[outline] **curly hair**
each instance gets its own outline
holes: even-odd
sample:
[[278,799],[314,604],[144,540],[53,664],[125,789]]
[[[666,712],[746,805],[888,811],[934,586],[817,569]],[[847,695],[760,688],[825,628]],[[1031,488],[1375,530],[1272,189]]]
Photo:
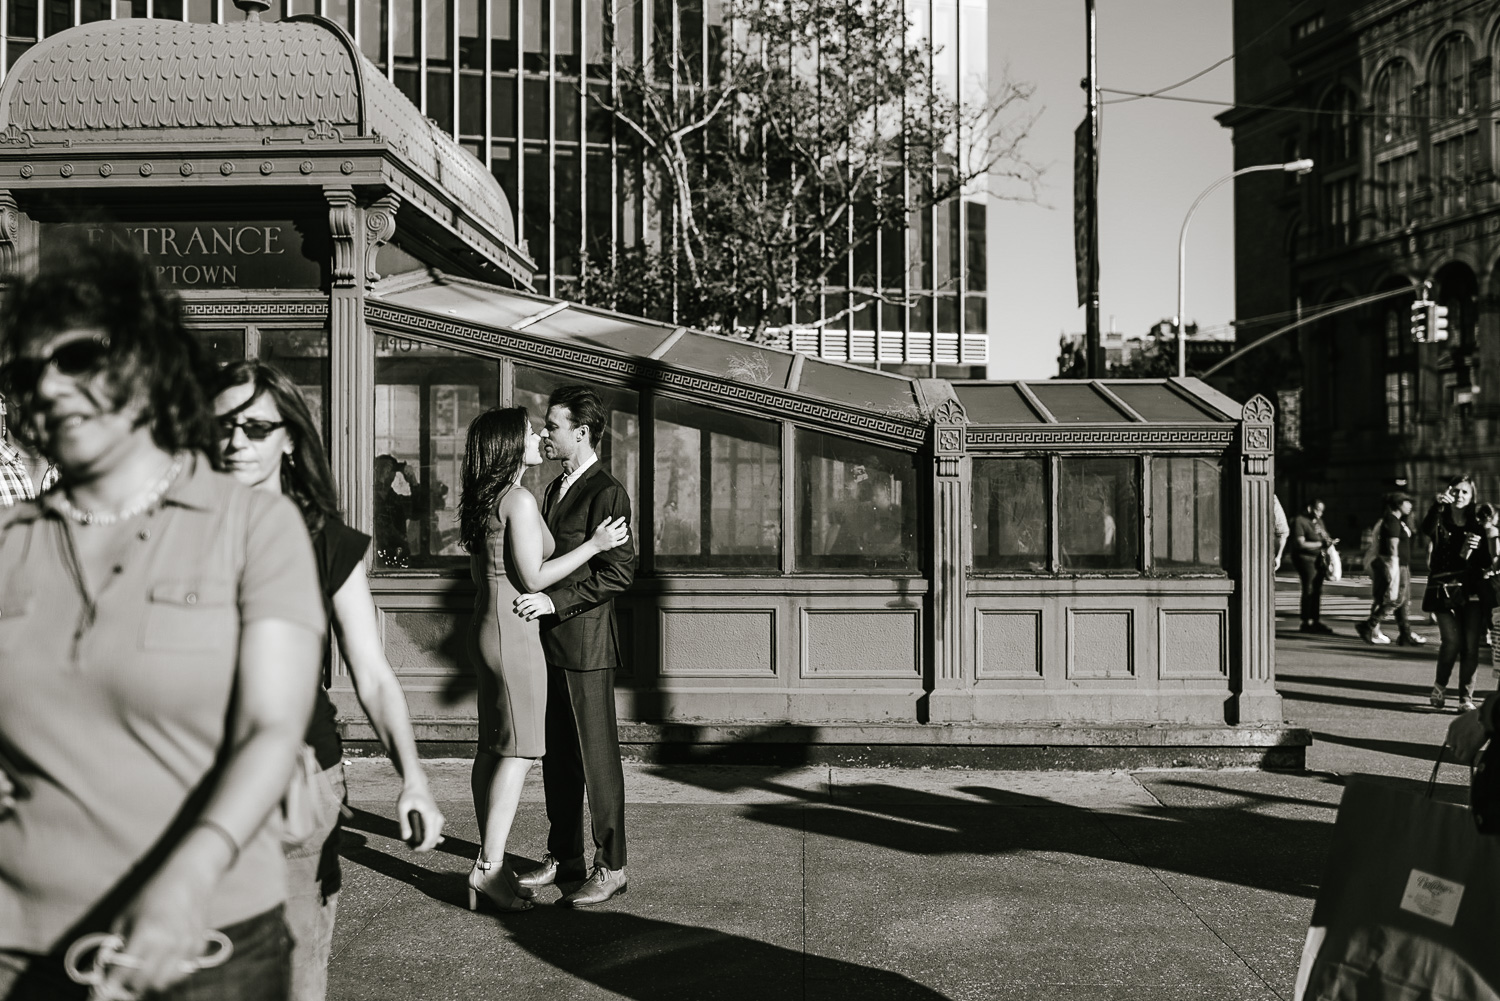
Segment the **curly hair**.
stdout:
[[466,551],[472,554],[482,552],[485,545],[488,519],[505,490],[514,482],[524,463],[526,434],[529,417],[524,407],[490,409],[475,417],[468,428],[463,466],[460,505],[460,539]]
[[209,390],[210,400],[236,385],[253,385],[254,390],[244,403],[222,416],[228,416],[242,411],[267,394],[279,412],[292,441],[293,451],[282,459],[280,467],[281,491],[296,503],[311,534],[315,535],[322,530],[327,520],[339,516],[337,496],[330,467],[321,443],[317,426],[301,391],[286,374],[270,365],[254,360],[227,363],[218,370]]
[[[108,337],[107,357],[97,385],[104,391],[100,404],[118,410],[139,399],[144,402],[142,422],[149,425],[154,444],[166,451],[197,451],[220,465],[218,430],[203,386],[211,371],[199,344],[185,329],[180,300],[159,285],[154,270],[135,250],[109,239],[96,244],[67,243],[45,252],[35,275],[13,276],[0,307],[0,362],[26,355],[33,345],[70,330],[102,330]],[[38,407],[35,384],[6,386],[4,390],[18,414],[13,427],[30,445],[37,445],[30,419]]]

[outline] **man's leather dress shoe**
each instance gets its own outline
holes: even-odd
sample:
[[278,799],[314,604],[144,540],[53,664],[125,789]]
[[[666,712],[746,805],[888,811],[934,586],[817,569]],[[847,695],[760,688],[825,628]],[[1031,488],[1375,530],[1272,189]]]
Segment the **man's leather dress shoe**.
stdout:
[[560,899],[559,904],[572,907],[587,906],[602,903],[627,891],[626,869],[611,870],[597,864],[585,884]]
[[558,883],[578,882],[587,879],[587,873],[583,857],[566,860],[559,860],[550,853],[546,853],[543,858],[541,866],[517,877],[517,883],[522,887],[533,889]]

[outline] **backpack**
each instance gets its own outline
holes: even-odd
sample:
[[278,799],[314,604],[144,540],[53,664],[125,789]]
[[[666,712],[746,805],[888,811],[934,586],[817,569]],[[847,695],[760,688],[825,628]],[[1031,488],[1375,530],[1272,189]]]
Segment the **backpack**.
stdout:
[[1366,543],[1362,555],[1363,565],[1367,571],[1371,571],[1376,561],[1382,557],[1381,548],[1381,529],[1384,519],[1383,515],[1366,534]]

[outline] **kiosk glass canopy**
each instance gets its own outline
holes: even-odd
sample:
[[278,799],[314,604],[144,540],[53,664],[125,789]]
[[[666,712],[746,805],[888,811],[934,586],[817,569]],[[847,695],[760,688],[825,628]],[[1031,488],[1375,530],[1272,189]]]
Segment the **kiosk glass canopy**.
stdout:
[[[609,410],[599,448],[600,463],[628,488],[644,571],[674,574],[915,574],[921,572],[917,451],[926,435],[918,420],[921,396],[914,379],[821,361],[766,346],[516,291],[423,272],[388,278],[372,289],[372,301],[424,319],[417,326],[451,329],[444,348],[376,326],[377,354],[403,360],[377,364],[376,452],[390,459],[376,472],[377,528],[390,521],[391,542],[377,546],[377,570],[459,569],[467,561],[457,544],[453,511],[459,487],[454,448],[467,420],[497,399],[524,408],[539,426],[552,390],[582,381],[597,389]],[[801,413],[846,413],[850,407],[884,428],[884,440],[865,440],[858,423],[799,427]],[[553,461],[528,471],[522,482],[540,497],[560,469]],[[703,399],[708,382],[691,372],[714,378],[720,399]],[[597,365],[621,374],[619,380],[597,378]]]
[[1191,381],[955,383],[955,391],[976,430],[971,493],[973,567],[980,574],[1025,575],[1222,574],[1226,523],[1224,453],[1237,415],[1231,403],[1198,390]]

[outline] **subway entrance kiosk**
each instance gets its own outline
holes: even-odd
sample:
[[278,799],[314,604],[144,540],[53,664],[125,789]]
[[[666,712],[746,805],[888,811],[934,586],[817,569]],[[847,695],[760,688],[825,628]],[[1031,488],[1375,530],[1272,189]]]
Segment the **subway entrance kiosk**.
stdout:
[[[1285,725],[1275,689],[1271,520],[1272,408],[1261,398],[1242,406],[1196,380],[1000,383],[907,378],[538,296],[506,195],[478,160],[421,115],[334,24],[311,15],[264,23],[254,13],[242,23],[210,25],[139,19],[84,24],[44,39],[18,58],[0,90],[0,266],[24,270],[50,241],[128,239],[181,291],[196,335],[218,359],[261,357],[283,368],[302,386],[320,419],[348,521],[375,536],[369,563],[388,655],[405,688],[419,736],[436,752],[463,752],[474,736],[474,677],[463,650],[473,591],[456,535],[465,427],[484,408],[521,405],[540,418],[551,389],[575,381],[597,386],[610,411],[600,459],[631,491],[640,565],[635,585],[617,604],[627,662],[617,681],[623,741],[629,754],[716,760],[955,762],[1034,767],[1192,763],[1300,765],[1308,733]],[[341,672],[332,681],[351,740],[371,737]],[[527,482],[537,493],[556,470],[542,467]]]

